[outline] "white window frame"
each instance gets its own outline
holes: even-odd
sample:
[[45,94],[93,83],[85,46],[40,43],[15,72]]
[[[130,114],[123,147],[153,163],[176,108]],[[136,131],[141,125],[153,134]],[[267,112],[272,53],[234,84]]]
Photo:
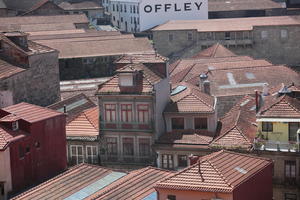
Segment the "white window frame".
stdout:
[[13,123],[12,121],[12,130],[15,131],[19,129],[19,125],[18,121],[14,121]]
[[[88,163],[90,157],[91,159],[91,164],[95,164],[98,162],[96,161],[98,157],[98,146],[96,145],[87,145],[86,148],[86,159]],[[88,148],[91,148],[91,151],[92,155],[88,155]],[[92,151],[96,150],[95,151],[95,152]],[[94,152],[95,154],[95,155],[93,154]]]
[[84,146],[82,145],[70,145],[70,158],[72,162],[73,153],[72,151],[72,147],[75,147],[76,149],[76,154],[74,155],[76,158],[76,164],[81,164],[77,161],[79,160],[78,157],[79,159],[78,152],[78,147],[81,147],[82,149],[82,163],[86,162],[84,160]]

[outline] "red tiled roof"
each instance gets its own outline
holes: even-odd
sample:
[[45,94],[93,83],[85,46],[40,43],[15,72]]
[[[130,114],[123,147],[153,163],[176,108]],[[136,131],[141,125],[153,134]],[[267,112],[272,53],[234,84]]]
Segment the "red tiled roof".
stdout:
[[192,58],[205,58],[209,57],[212,58],[227,57],[236,56],[236,54],[235,54],[226,48],[222,45],[218,43],[210,47],[193,56]]
[[99,109],[96,105],[95,107],[88,109],[84,111],[80,114],[77,117],[67,124],[66,129],[66,135],[69,136],[98,136],[99,134]]
[[7,112],[15,115],[19,117],[28,122],[32,123],[47,119],[57,116],[61,115],[65,115],[64,114],[50,109],[48,108],[41,107],[36,105],[30,104],[24,102],[22,103],[21,103],[10,106],[1,109]]
[[213,138],[214,134],[214,133],[208,131],[200,130],[176,130],[174,131],[162,134],[159,138],[156,143],[159,144],[176,144],[195,145],[209,145]]
[[86,164],[80,164],[53,178],[13,198],[11,198],[15,200],[48,199],[63,199],[93,183],[99,180],[113,172],[112,170],[103,167]]
[[272,164],[272,162],[264,158],[256,157],[246,154],[241,154],[233,152],[221,150],[221,151],[202,157],[201,157],[197,163],[173,175],[158,183],[155,187],[156,188],[179,190],[188,190],[208,192],[222,192],[229,193],[233,192],[236,187],[240,184],[256,175],[260,171],[268,166]]
[[69,97],[66,99],[60,101],[49,106],[48,107],[48,108],[59,111],[60,112],[64,112],[64,106],[66,106],[67,116],[67,123],[69,123],[71,121],[84,111],[84,110],[95,107],[96,106],[85,94],[79,93],[80,94]]
[[23,16],[28,14],[38,9],[44,5],[48,3],[50,3],[57,7],[57,8],[62,10],[63,12],[63,9],[58,6],[53,2],[49,0],[41,0],[38,2],[27,11],[26,13],[22,14]]
[[137,63],[135,64],[142,63],[163,63],[167,62],[168,58],[165,57],[153,52],[151,52],[149,53],[130,54],[127,54],[122,56],[117,60],[114,62],[117,63],[128,64],[133,63]]
[[114,200],[112,199],[119,200],[125,200],[132,199],[141,200],[148,195],[155,191],[154,187],[157,182],[169,176],[174,174],[174,172],[169,171],[156,168],[152,167],[149,167],[133,171],[128,175],[118,180],[107,187],[104,188],[93,195],[85,199]]
[[265,60],[257,60],[247,57],[242,57],[232,56],[230,57],[219,58],[199,59],[196,58],[192,59],[185,59],[178,62],[172,66],[172,72],[170,77],[172,84],[175,84],[184,81],[194,85],[199,85],[199,75],[202,73],[206,73],[210,82],[210,93],[215,97],[223,96],[242,95],[253,94],[254,90],[261,90],[264,83],[268,83],[270,85],[276,85],[282,82],[287,83],[293,82],[298,85],[300,83],[299,74],[288,67],[284,66],[275,66]]
[[214,97],[208,95],[200,91],[200,88],[187,83],[181,82],[181,83],[174,85],[175,90],[177,86],[182,86],[186,87],[186,89],[176,94],[172,95],[171,96],[171,100],[172,102],[167,105],[164,111],[166,113],[182,112],[187,113],[187,112],[198,113],[212,113],[215,111],[214,108]]
[[298,99],[294,98],[291,97],[285,94],[283,95],[278,97],[277,95],[273,96],[270,95],[265,97],[265,99],[262,107],[259,111],[257,116],[260,117],[273,117],[294,118],[300,118],[300,103]]
[[199,32],[217,32],[222,31],[220,32],[231,31],[249,31],[253,30],[253,27],[266,26],[271,26],[294,25],[300,25],[300,16],[272,16],[270,17],[259,17],[237,18],[226,18],[220,19],[198,20],[171,20],[165,23],[154,28],[153,31],[181,30],[196,30]]
[[81,2],[75,3],[63,2],[59,4],[59,8],[60,7],[65,10],[76,10],[93,9],[101,9],[102,7],[98,3],[91,1],[83,1]]
[[[143,78],[142,83],[143,84],[135,86],[135,88],[137,93],[144,93],[148,94],[153,92],[153,89],[154,85],[162,80],[162,78],[154,72],[149,69],[149,68],[142,64],[129,64],[118,70],[119,72],[130,71],[139,71],[143,74]],[[100,84],[98,89],[97,94],[110,93],[122,93],[122,89],[119,85],[119,74],[117,74],[107,81],[101,84]]]
[[0,126],[0,151],[3,150],[5,150],[7,146],[8,146],[10,142],[14,141],[20,138],[25,137],[26,133],[23,131],[19,130],[15,131],[9,130],[9,129],[2,126]]
[[4,79],[14,75],[21,72],[25,71],[25,69],[15,66],[5,61],[0,59],[0,79]]
[[256,122],[256,115],[255,98],[248,96],[243,97],[225,116],[220,119],[221,123],[221,129],[218,137],[215,138],[210,145],[211,146],[227,148],[244,148],[248,149],[252,147],[252,144],[256,134],[257,129]]

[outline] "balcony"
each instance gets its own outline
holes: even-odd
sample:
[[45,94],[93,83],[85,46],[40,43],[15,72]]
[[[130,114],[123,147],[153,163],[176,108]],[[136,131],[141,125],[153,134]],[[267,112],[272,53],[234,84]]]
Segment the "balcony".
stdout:
[[299,143],[290,141],[291,142],[286,142],[274,141],[270,140],[256,139],[254,142],[254,148],[255,150],[272,151],[290,152],[300,152],[300,145]]
[[217,40],[202,40],[200,41],[201,45],[208,46],[210,46],[218,42],[219,43],[223,45],[224,46],[228,46],[226,47],[233,46],[240,46],[253,45],[253,40],[251,39],[240,39],[224,40],[219,40],[215,39]]
[[143,131],[150,132],[152,131],[154,126],[152,120],[151,122],[147,124],[143,124],[138,122],[100,122],[100,129],[103,130],[113,130],[130,131]]

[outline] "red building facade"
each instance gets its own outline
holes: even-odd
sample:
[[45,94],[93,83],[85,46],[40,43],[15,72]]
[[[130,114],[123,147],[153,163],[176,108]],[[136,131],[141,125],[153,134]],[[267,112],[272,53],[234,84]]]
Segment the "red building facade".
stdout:
[[0,173],[5,173],[10,174],[10,177],[7,177],[8,180],[1,180],[1,174],[0,175],[0,182],[4,182],[4,190],[7,197],[7,193],[14,193],[20,191],[25,188],[42,181],[57,174],[66,169],[67,165],[66,152],[66,133],[65,129],[66,119],[65,114],[45,108],[25,103],[22,103],[4,108],[0,110],[0,129],[2,129],[0,133],[0,154],[8,151],[10,156],[1,156],[4,158],[4,162],[10,162],[10,166],[4,170],[0,170]]

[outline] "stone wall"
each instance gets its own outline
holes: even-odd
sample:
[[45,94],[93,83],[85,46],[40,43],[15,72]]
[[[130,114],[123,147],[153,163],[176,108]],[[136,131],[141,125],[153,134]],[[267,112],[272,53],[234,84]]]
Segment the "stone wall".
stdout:
[[240,99],[244,97],[244,95],[238,95],[234,96],[225,96],[217,97],[217,108],[218,118],[219,118],[225,115]]
[[[248,38],[236,40],[233,38],[225,39],[225,32],[210,33],[216,35],[207,40],[202,38],[203,33],[192,30],[157,31],[153,31],[153,38],[155,49],[161,54],[170,58],[176,57],[179,58],[192,56],[203,49],[216,43],[222,44],[238,55],[244,55],[251,56],[257,59],[265,58],[275,64],[285,64],[295,66],[300,64],[300,57],[298,56],[300,53],[300,26],[295,25],[291,26],[286,25],[284,26],[266,26],[254,27],[253,31],[250,32]],[[192,39],[188,40],[188,34],[192,34]],[[173,39],[170,42],[170,33]],[[234,33],[232,35],[239,34],[238,32]],[[265,34],[265,38],[261,37]]]
[[[120,56],[102,56],[104,57],[84,58],[64,59],[60,59],[59,62],[60,79],[63,80],[82,79],[89,78],[102,77],[109,76],[113,75],[114,69],[113,61]],[[89,58],[89,61],[85,60]]]

